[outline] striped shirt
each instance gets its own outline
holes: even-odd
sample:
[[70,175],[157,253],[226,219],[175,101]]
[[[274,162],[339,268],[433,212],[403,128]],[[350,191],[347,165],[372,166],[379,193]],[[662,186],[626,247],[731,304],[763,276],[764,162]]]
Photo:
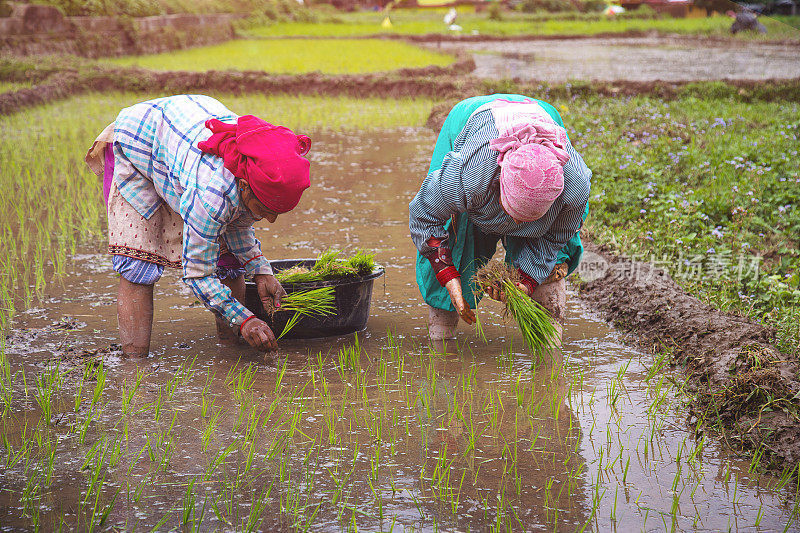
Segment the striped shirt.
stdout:
[[570,158],[564,167],[564,190],[543,217],[534,221],[517,224],[502,208],[500,202],[498,153],[489,147],[490,141],[500,137],[490,103],[478,108],[470,117],[454,141],[452,150],[445,156],[441,168],[430,171],[418,192],[409,205],[411,238],[421,254],[426,255],[435,250],[426,243],[433,237],[440,239],[442,246],[448,247],[448,234],[443,227],[453,214],[467,214],[471,222],[484,233],[521,240],[520,252],[514,264],[540,284],[545,280],[555,265],[559,252],[581,227],[589,195],[591,173],[581,157],[568,141],[566,148]]
[[252,225],[256,221],[241,201],[234,176],[224,167],[222,158],[201,152],[197,147],[198,142],[206,140],[212,133],[203,125],[207,119],[216,118],[225,122],[234,122],[238,117],[219,102],[207,96],[181,95],[143,102],[122,110],[115,122],[115,181],[123,197],[144,217],[149,219],[158,208],[165,204],[180,215],[184,221],[182,259],[183,279],[205,306],[234,325],[242,323],[253,314],[236,300],[215,275],[221,240],[245,267],[248,274],[272,274],[269,262],[262,256],[260,242],[256,239]]

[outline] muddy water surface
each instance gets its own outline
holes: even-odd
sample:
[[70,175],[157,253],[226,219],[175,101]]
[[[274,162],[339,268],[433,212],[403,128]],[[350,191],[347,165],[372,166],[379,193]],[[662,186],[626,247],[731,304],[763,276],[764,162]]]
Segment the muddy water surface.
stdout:
[[476,65],[475,76],[490,78],[514,78],[556,82],[566,82],[571,80],[690,81],[698,80],[795,78],[800,76],[800,64],[797,46],[754,43],[717,43],[675,38],[593,38],[581,39],[534,40],[469,43],[442,43],[441,48],[457,48],[472,52]]
[[19,315],[6,344],[11,379],[4,379],[4,455],[0,455],[0,522],[4,531],[41,528],[138,529],[372,531],[594,530],[599,531],[772,531],[795,528],[793,483],[751,472],[750,464],[725,454],[714,437],[691,431],[680,398],[680,374],[674,379],[667,365],[627,345],[625,339],[576,302],[574,293],[565,330],[563,359],[533,365],[514,326],[504,322],[498,305],[486,302],[481,308],[487,343],[462,324],[457,342],[444,347],[427,345],[425,314],[413,280],[413,248],[407,234],[407,205],[423,175],[434,138],[426,131],[407,130],[369,135],[315,135],[314,185],[297,210],[257,230],[267,258],[303,258],[330,247],[374,249],[387,275],[376,282],[370,323],[358,337],[282,342],[280,353],[264,357],[245,346],[220,346],[215,342],[212,316],[198,304],[172,271],[158,284],[152,358],[142,362],[121,359],[115,351],[115,279],[107,257],[89,250],[77,257],[71,275],[35,307]]

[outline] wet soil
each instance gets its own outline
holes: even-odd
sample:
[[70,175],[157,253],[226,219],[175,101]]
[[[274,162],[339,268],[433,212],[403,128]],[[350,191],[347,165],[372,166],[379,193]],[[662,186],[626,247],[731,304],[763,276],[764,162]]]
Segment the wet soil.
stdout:
[[472,52],[476,65],[474,76],[489,79],[508,78],[556,83],[574,80],[629,81],[690,81],[736,79],[741,80],[788,79],[800,77],[800,64],[797,60],[798,46],[766,43],[697,41],[681,38],[582,38],[504,41],[458,42],[437,43],[436,50]]
[[619,257],[600,247],[589,244],[582,268],[590,280],[581,286],[581,298],[602,312],[605,317],[635,336],[638,342],[654,352],[667,351],[675,361],[682,364],[696,394],[692,409],[712,424],[720,420],[732,431],[730,437],[743,445],[756,449],[764,448],[779,467],[800,463],[800,420],[795,416],[800,406],[796,396],[800,391],[800,364],[795,358],[778,352],[773,345],[774,331],[744,317],[724,313],[687,294],[666,272],[650,264]]

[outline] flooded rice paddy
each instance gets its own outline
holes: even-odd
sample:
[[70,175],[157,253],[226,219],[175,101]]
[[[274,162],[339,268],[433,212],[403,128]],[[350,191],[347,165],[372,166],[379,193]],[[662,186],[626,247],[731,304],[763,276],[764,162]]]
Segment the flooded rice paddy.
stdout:
[[441,43],[441,49],[462,49],[472,53],[476,66],[474,75],[486,78],[516,78],[559,83],[574,80],[687,81],[733,79],[784,79],[800,77],[800,64],[797,60],[797,46],[759,43],[716,43],[677,38],[591,38],[463,43]]
[[499,305],[487,302],[480,307],[487,343],[462,323],[457,341],[444,347],[427,345],[426,316],[413,279],[413,247],[407,235],[407,203],[422,180],[433,141],[430,132],[412,129],[381,134],[316,135],[312,154],[314,185],[296,210],[257,230],[267,258],[308,258],[329,247],[374,249],[387,275],[375,283],[371,322],[357,337],[281,342],[281,352],[264,357],[246,346],[218,346],[211,315],[198,304],[172,271],[157,286],[152,357],[142,362],[120,358],[112,345],[116,341],[115,278],[106,255],[85,249],[61,287],[53,286],[44,300],[19,315],[5,345],[0,401],[5,409],[0,484],[0,530],[9,531],[33,529],[251,531],[796,531],[796,479],[759,474],[757,464],[726,455],[715,436],[690,430],[693,421],[681,404],[681,373],[670,371],[665,358],[639,351],[571,297],[562,359],[533,365],[514,326],[504,322]]

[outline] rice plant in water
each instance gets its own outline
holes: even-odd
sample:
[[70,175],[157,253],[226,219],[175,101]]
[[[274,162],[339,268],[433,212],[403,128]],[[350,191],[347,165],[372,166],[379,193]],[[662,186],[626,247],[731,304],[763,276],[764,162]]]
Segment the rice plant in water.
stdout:
[[473,281],[479,289],[485,290],[493,286],[500,287],[505,294],[506,313],[511,315],[518,324],[525,340],[529,347],[537,357],[541,357],[549,350],[558,349],[558,341],[557,332],[552,322],[552,318],[547,310],[523,292],[517,285],[520,281],[520,275],[503,263],[492,261],[476,272]]

